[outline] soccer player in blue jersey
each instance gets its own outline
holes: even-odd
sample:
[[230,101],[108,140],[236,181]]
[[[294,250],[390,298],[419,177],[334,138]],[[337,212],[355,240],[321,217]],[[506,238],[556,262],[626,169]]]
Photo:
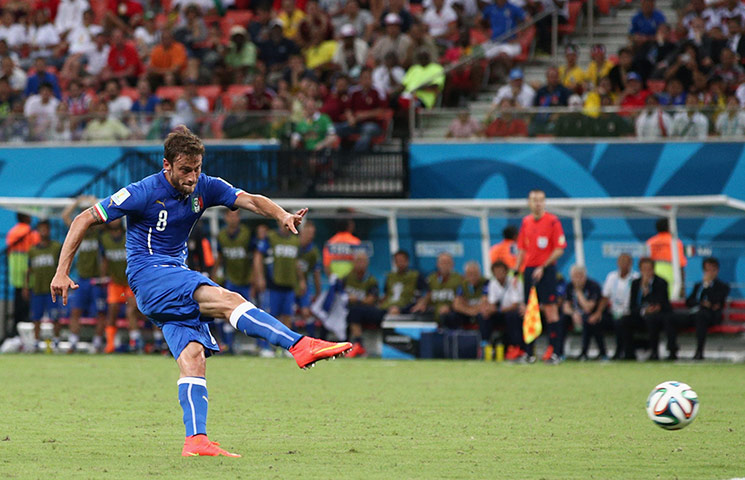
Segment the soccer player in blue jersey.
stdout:
[[52,299],[61,296],[66,305],[69,290],[79,288],[69,277],[71,264],[88,228],[126,215],[128,220],[126,244],[128,265],[127,276],[141,312],[160,328],[180,370],[178,385],[186,433],[182,456],[240,456],[226,451],[206,437],[206,423],[208,400],[205,376],[206,358],[220,349],[200,316],[228,319],[235,328],[248,335],[258,337],[289,350],[301,368],[308,368],[320,360],[342,355],[353,347],[349,342],[332,343],[298,334],[238,294],[224,289],[202,274],[188,269],[185,263],[188,233],[206,208],[219,205],[245,209],[264,216],[276,219],[280,226],[295,234],[308,209],[302,209],[293,214],[286,211],[265,196],[247,193],[232,186],[224,180],[201,173],[204,147],[200,139],[184,127],[168,135],[164,144],[163,170],[123,188],[77,216],[72,223],[62,248],[58,267],[51,284]]

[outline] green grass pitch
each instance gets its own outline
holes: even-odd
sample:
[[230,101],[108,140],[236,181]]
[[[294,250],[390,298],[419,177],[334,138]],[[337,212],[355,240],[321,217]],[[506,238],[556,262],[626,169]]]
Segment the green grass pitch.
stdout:
[[[180,458],[184,432],[177,397],[177,367],[170,358],[151,356],[83,356],[9,355],[0,357],[0,478],[5,479],[184,479],[189,478],[282,479],[305,478],[348,479],[726,479],[745,476],[745,366],[724,364],[628,364],[566,363],[559,366],[517,365],[477,362],[417,362],[346,359],[321,363],[309,372],[299,371],[291,359],[268,360],[246,357],[219,357],[208,360],[209,415],[207,428],[211,438],[243,458]],[[647,419],[644,408],[647,395],[656,384],[669,379],[687,382],[698,392],[701,406],[697,420],[681,431],[664,431]]]

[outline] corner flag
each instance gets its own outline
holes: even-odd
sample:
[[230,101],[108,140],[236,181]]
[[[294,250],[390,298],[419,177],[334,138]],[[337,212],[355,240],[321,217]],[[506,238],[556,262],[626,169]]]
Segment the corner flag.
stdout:
[[534,286],[530,288],[529,297],[523,321],[523,336],[526,344],[532,343],[535,339],[539,337],[542,331],[542,327],[540,315],[540,311],[536,289]]

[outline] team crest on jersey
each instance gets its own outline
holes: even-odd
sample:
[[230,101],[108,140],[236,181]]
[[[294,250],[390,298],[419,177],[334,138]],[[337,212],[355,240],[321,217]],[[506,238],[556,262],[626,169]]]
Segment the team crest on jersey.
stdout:
[[203,208],[203,201],[201,196],[197,196],[199,197],[192,197],[192,211],[195,213],[199,213]]

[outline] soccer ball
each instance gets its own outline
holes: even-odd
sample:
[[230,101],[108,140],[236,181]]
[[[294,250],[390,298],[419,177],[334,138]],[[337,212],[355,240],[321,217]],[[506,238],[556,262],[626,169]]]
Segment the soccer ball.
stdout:
[[656,386],[649,395],[646,406],[647,414],[653,422],[662,428],[669,430],[676,430],[681,429],[689,424],[696,418],[699,408],[698,395],[687,384],[675,381],[667,381]]

